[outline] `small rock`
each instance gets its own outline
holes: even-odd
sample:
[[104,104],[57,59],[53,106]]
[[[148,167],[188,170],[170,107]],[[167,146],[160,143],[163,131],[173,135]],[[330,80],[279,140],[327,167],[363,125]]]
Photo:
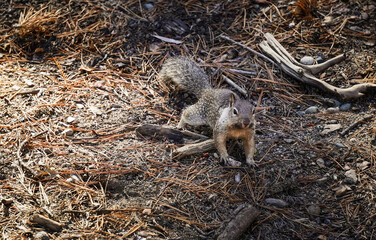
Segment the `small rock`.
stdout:
[[89,106],[90,111],[94,114],[97,115],[102,115],[103,113],[98,107],[94,106]]
[[76,122],[76,118],[72,117],[68,117],[66,120],[67,123],[75,123]]
[[294,139],[284,139],[285,142],[290,144],[291,143],[295,142],[294,141]]
[[341,143],[337,142],[336,144],[335,142],[335,146],[339,147],[340,148],[346,148],[346,146],[345,146]]
[[328,125],[324,125],[324,130],[319,134],[321,135],[325,135],[340,129],[341,127],[342,129],[342,125],[340,124],[326,124]]
[[305,65],[312,65],[314,62],[314,58],[310,56],[304,56],[304,57],[300,59],[300,63],[304,64]]
[[235,182],[239,183],[240,181],[240,173],[237,173],[234,178],[235,178]]
[[26,80],[24,81],[25,83],[28,87],[32,87],[35,86],[34,82],[30,80]]
[[351,104],[350,103],[346,103],[342,105],[339,107],[340,112],[341,111],[347,111],[351,109]]
[[69,129],[65,129],[61,134],[67,136],[71,136],[75,133],[74,132],[72,129],[68,128]]
[[241,166],[241,162],[234,159],[230,157],[227,159],[227,164],[230,166],[235,167],[239,167]]
[[307,114],[317,113],[319,111],[318,108],[319,107],[313,106],[310,107],[305,110],[306,115]]
[[77,102],[76,107],[80,109],[84,108],[84,105],[79,103],[78,104]]
[[272,198],[268,198],[264,200],[266,201],[265,202],[270,205],[277,207],[283,208],[288,206],[289,204],[283,200],[279,199]]
[[146,215],[151,215],[152,211],[152,209],[148,208],[146,208],[141,212]]
[[39,232],[35,235],[35,239],[40,240],[48,240],[49,238],[49,237],[48,233],[44,232],[45,231],[41,231]]
[[351,169],[345,172],[346,179],[345,177],[345,182],[350,183],[356,183],[357,181],[357,175],[355,170],[353,169]]
[[320,158],[316,160],[317,165],[321,168],[325,168],[325,161],[321,158]]
[[290,22],[289,24],[289,28],[294,28],[296,26],[295,22]]
[[320,56],[321,57],[316,58],[316,62],[319,64],[325,62],[325,59],[324,58]]
[[152,10],[154,7],[155,6],[151,3],[145,3],[144,6],[147,10]]
[[337,196],[341,196],[345,195],[348,191],[351,191],[351,188],[349,186],[345,185],[341,185],[333,189],[335,191],[335,195]]
[[76,175],[75,174],[71,174],[71,177],[66,180],[66,181],[75,183],[76,182],[80,182],[80,178]]
[[366,12],[362,12],[361,14],[361,18],[362,20],[366,20],[370,17],[369,16]]
[[366,161],[361,162],[363,163],[357,163],[356,165],[359,169],[364,170],[370,165],[370,162]]
[[328,177],[323,177],[317,180],[316,181],[321,184],[327,181],[328,179]]
[[338,113],[339,112],[339,108],[337,107],[331,107],[327,109],[326,112],[329,113]]
[[160,42],[154,42],[150,44],[149,45],[149,51],[153,52],[157,51],[162,47],[162,43]]
[[319,206],[315,205],[312,205],[308,207],[307,210],[308,214],[310,214],[312,216],[319,216],[321,212],[321,208]]

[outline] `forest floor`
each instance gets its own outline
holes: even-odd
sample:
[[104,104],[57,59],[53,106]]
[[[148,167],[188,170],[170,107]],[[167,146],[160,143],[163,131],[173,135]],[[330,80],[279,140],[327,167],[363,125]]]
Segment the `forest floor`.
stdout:
[[[254,205],[261,213],[240,239],[375,239],[376,220],[375,100],[372,94],[358,100],[344,101],[298,82],[282,73],[279,69],[242,47],[222,38],[224,35],[261,53],[259,45],[264,39],[264,33],[270,33],[298,60],[307,55],[320,62],[343,53],[347,54],[347,59],[317,76],[338,87],[347,87],[358,82],[376,82],[376,10],[374,1],[360,0],[319,0],[316,8],[314,0],[299,1],[299,7],[292,1],[237,0],[229,1],[156,1],[118,0],[70,1],[14,0],[0,6],[0,202],[0,239],[215,239],[243,205]],[[249,100],[259,109],[256,113],[256,160],[258,168],[223,166],[215,151],[178,159],[171,154],[177,148],[194,141],[190,139],[168,139],[139,135],[136,129],[147,124],[176,128],[182,109],[195,101],[192,95],[158,81],[158,72],[166,58],[183,54],[195,59],[209,75],[214,86],[233,89],[223,79],[228,78],[247,91]],[[243,149],[237,141],[229,141],[229,154],[244,162]],[[211,137],[209,127],[191,128],[189,130]]]

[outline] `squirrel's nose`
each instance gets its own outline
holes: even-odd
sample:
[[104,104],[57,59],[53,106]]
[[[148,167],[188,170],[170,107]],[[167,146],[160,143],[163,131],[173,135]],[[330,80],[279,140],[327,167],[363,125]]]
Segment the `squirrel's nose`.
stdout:
[[250,120],[248,119],[244,119],[242,123],[242,128],[246,128],[249,127],[250,123]]

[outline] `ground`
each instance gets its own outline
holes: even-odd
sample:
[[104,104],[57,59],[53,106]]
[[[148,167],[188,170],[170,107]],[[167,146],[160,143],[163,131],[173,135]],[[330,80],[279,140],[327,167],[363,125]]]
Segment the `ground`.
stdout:
[[[2,239],[215,239],[243,205],[254,205],[261,213],[240,239],[374,239],[376,224],[375,117],[375,101],[372,93],[359,100],[342,101],[296,81],[245,48],[223,39],[222,34],[261,53],[258,45],[264,38],[264,33],[269,32],[298,60],[305,56],[311,56],[319,62],[343,53],[347,54],[347,59],[318,76],[334,86],[346,87],[358,82],[374,82],[376,64],[375,41],[376,31],[375,2],[365,0],[334,0],[310,1],[203,1],[38,1],[15,0],[0,6],[0,84],[0,196],[1,202],[0,227]],[[182,109],[195,101],[193,95],[158,81],[158,72],[166,58],[177,55],[189,56],[196,60],[209,75],[214,86],[233,89],[225,81],[226,76],[248,93],[246,97],[257,107],[256,156],[257,168],[223,166],[215,151],[178,159],[171,154],[175,149],[194,140],[188,139],[169,139],[138,135],[136,129],[147,124],[176,128]],[[229,141],[229,153],[244,163],[243,151],[238,141]],[[212,137],[209,127],[192,128],[188,130]],[[55,227],[35,220],[37,215],[56,221]],[[305,112],[310,107],[317,107],[318,112]]]

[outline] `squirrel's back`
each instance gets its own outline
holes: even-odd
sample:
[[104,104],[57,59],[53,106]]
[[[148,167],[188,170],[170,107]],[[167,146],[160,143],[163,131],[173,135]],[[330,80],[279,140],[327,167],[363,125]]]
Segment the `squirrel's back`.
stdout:
[[171,57],[164,63],[159,75],[162,80],[172,80],[176,84],[182,88],[194,94],[199,98],[205,90],[212,89],[210,84],[209,79],[205,72],[198,66],[196,62],[186,57]]

